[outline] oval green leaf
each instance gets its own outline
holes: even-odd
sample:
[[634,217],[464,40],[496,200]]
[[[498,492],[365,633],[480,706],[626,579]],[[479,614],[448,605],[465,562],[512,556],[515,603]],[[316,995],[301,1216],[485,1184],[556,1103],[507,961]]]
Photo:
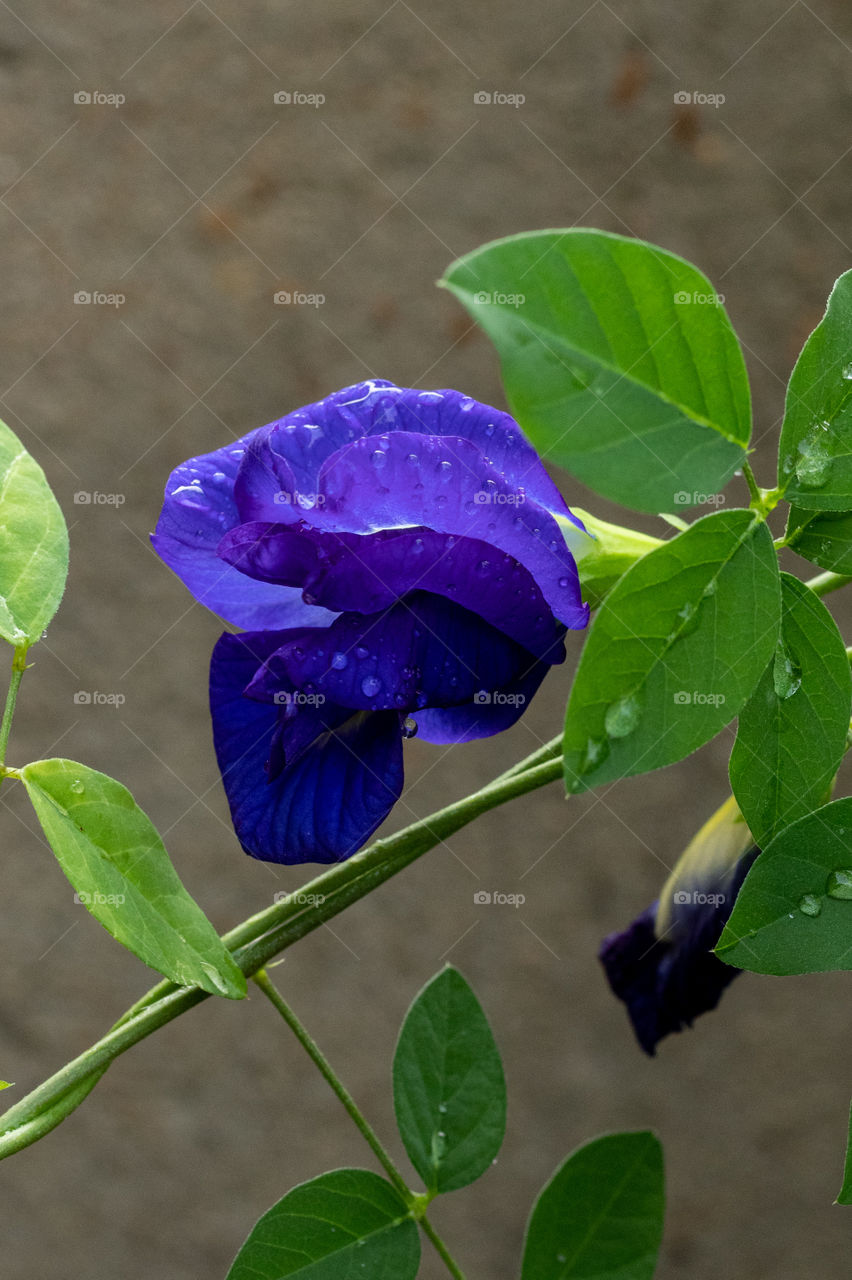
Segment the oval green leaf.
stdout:
[[411,1005],[402,1027],[393,1064],[394,1103],[398,1126],[408,1155],[427,1188],[436,1194],[466,1186],[484,1173],[497,1156],[506,1128],[506,1087],[500,1056],[484,1013],[474,993],[458,971],[449,966],[429,982]]
[[749,872],[715,951],[721,959],[734,966],[763,974],[784,975],[852,969],[852,798],[844,798],[826,805],[786,828],[760,855]]
[[76,897],[117,940],[160,973],[180,985],[200,987],[210,993],[238,1000],[246,994],[245,978],[211,924],[183,886],[156,829],[125,787],[103,773],[67,759],[48,759],[25,765],[19,772],[43,830],[61,866],[76,892]]
[[779,628],[780,592],[777,559],[768,528],[747,510],[730,510],[705,517],[637,562],[614,586],[591,626],[573,685],[567,711],[564,744],[565,776],[569,791],[579,792],[615,779],[673,764],[704,744],[736,716],[756,686],[774,651]]
[[786,535],[787,545],[803,558],[820,567],[844,575],[852,574],[852,511],[827,512],[806,510],[797,506],[792,506],[789,513]]
[[806,342],[790,377],[779,446],[779,486],[787,500],[809,510],[842,511],[852,509],[852,270],[838,278],[829,298],[825,316]]
[[651,1280],[662,1237],[665,1204],[662,1148],[657,1138],[649,1132],[610,1134],[591,1141],[569,1156],[540,1194],[529,1221],[520,1280]]
[[324,1174],[293,1189],[259,1219],[229,1270],[226,1280],[351,1280],[362,1276],[371,1280],[415,1280],[420,1263],[420,1246],[417,1228],[400,1196],[388,1182],[368,1170],[344,1169]]
[[782,618],[777,650],[756,689],[740,713],[737,737],[730,759],[730,778],[735,798],[758,846],[765,848],[780,831],[822,804],[845,752],[852,697],[852,679],[844,642],[833,618],[817,596],[796,578],[782,573]]
[[492,242],[452,263],[441,283],[455,294],[498,349],[508,403],[521,426],[545,458],[559,464],[597,492],[641,511],[666,511],[700,503],[724,485],[742,461],[750,433],[750,393],[743,356],[733,328],[710,282],[690,263],[647,242],[599,231],[572,229],[527,233]]
[[62,512],[40,467],[9,428],[0,421],[0,635],[15,646],[35,643],[55,614],[64,591],[68,567],[68,533]]

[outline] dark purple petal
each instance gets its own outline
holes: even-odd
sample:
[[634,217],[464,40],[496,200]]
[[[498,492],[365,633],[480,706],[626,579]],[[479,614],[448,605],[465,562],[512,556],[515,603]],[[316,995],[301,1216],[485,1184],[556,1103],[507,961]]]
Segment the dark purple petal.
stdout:
[[522,715],[550,668],[549,663],[537,661],[517,680],[501,689],[481,689],[474,694],[473,703],[458,707],[426,709],[412,713],[417,727],[417,736],[433,744],[455,744],[491,736],[511,727]]
[[[281,689],[297,688],[305,695],[322,695],[332,703],[357,709],[409,711],[426,706],[452,706],[471,701],[478,692],[507,689],[537,665],[531,653],[463,607],[438,596],[416,591],[388,610],[372,615],[345,613],[327,628],[307,629],[290,632],[254,678],[247,691],[249,696],[274,700]],[[561,637],[555,644],[554,661],[561,660],[564,653]]]
[[658,938],[658,903],[646,910],[624,932],[610,935],[603,943],[599,955],[612,990],[625,1004],[638,1041],[647,1054],[653,1055],[661,1038],[692,1025],[694,1018],[715,1008],[728,985],[742,971],[719,960],[713,950],[732,911],[739,888],[759,851],[754,847],[741,858],[732,877],[725,882],[725,893],[714,892],[718,885],[708,885],[705,890],[683,890],[675,896],[689,901],[678,902],[667,933]]
[[475,613],[538,656],[553,655],[563,633],[533,577],[518,561],[477,538],[458,538],[424,529],[383,530],[370,535],[324,533],[304,527],[253,523],[237,527],[224,537],[218,553],[227,561],[257,580],[303,586],[306,599],[336,613],[351,611],[373,613],[388,607],[408,592],[417,589],[443,595]]
[[325,610],[307,608],[298,591],[272,584],[248,583],[245,576],[219,558],[216,550],[224,534],[240,522],[233,496],[234,483],[244,450],[259,433],[255,432],[229,446],[182,463],[172,473],[166,487],[164,504],[152,542],[158,554],[186,585],[198,601],[234,625],[251,628],[296,626],[310,620],[321,625],[331,617]]
[[388,814],[401,793],[403,777],[400,717],[395,712],[358,713],[326,703],[264,704],[242,696],[259,663],[267,659],[282,637],[275,633],[223,634],[214,650],[211,664],[210,693],[216,753],[237,835],[247,854],[268,861],[291,864],[309,861],[329,863],[345,859],[362,846]]

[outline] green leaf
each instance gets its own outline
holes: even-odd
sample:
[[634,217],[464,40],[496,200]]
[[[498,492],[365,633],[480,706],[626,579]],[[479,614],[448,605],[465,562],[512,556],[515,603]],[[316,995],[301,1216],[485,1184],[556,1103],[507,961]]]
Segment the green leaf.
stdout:
[[12,1086],[13,1082],[0,1081],[0,1090],[2,1090]]
[[849,1134],[848,1138],[843,1183],[835,1203],[842,1205],[852,1205],[852,1109],[850,1109]]
[[474,993],[458,971],[449,966],[429,982],[410,1007],[401,1030],[393,1065],[394,1104],[398,1126],[410,1160],[430,1191],[440,1193],[462,1188],[483,1174],[497,1156],[504,1135],[506,1119],[506,1089],[500,1056],[484,1013]]
[[521,1280],[651,1280],[660,1246],[665,1205],[662,1148],[651,1132],[614,1133],[594,1140],[575,1151],[556,1172],[537,1200],[527,1230]]
[[25,765],[19,772],[45,834],[61,866],[76,891],[76,896],[115,938],[153,968],[180,985],[197,986],[213,994],[239,999],[246,994],[246,981],[208,919],[183,887],[156,829],[125,787],[103,773],[66,759],[48,759]]
[[844,755],[852,700],[852,679],[845,644],[830,613],[814,593],[793,576],[782,574],[782,624],[777,650],[754,693],[740,713],[737,738],[730,760],[730,777],[735,798],[758,846],[765,847],[783,828],[814,810],[827,798],[828,789]]
[[285,1280],[293,1276],[305,1280],[352,1280],[363,1276],[367,1280],[415,1280],[420,1262],[420,1246],[417,1228],[400,1196],[388,1182],[372,1172],[356,1169],[343,1169],[324,1174],[291,1190],[257,1222],[229,1270],[226,1280]]
[[715,951],[728,964],[758,973],[782,975],[852,969],[852,798],[844,798],[824,806],[783,830],[757,859],[747,876]]
[[36,642],[56,612],[64,590],[68,567],[68,536],[64,517],[40,467],[9,428],[0,421],[0,636],[17,646]]
[[774,651],[779,625],[780,595],[777,559],[768,530],[751,512],[737,509],[707,516],[638,561],[611,590],[590,629],[568,703],[564,742],[565,775],[569,791],[581,791],[608,781],[675,763],[705,743],[736,716],[755,687]]
[[787,500],[809,510],[840,511],[852,509],[852,274],[851,270],[838,279],[829,298],[825,316],[806,342],[790,378],[779,447],[779,483]]
[[791,549],[808,561],[825,569],[845,575],[852,574],[852,511],[829,512],[809,511],[794,505],[789,513],[786,535],[787,542]]
[[492,242],[451,264],[441,284],[451,290],[490,337],[500,357],[507,399],[520,425],[546,459],[561,465],[597,492],[638,510],[657,511],[698,504],[722,487],[741,463],[750,433],[750,394],[744,361],[737,338],[710,282],[694,267],[677,256],[642,241],[599,231],[571,229],[527,233]]

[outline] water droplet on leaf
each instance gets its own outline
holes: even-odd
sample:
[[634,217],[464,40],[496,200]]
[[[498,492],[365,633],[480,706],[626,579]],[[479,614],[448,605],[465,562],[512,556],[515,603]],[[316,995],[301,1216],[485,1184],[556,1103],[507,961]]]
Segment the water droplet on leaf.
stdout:
[[831,897],[843,900],[852,900],[852,869],[839,869],[831,872],[828,878],[826,892]]
[[640,695],[634,692],[627,695],[609,705],[605,714],[604,728],[609,738],[619,739],[629,736],[637,727],[641,717],[642,705]]
[[82,795],[85,791],[85,785],[81,780],[75,779],[70,784],[70,791],[77,795]]
[[821,904],[819,898],[811,894],[804,894],[800,900],[798,906],[801,913],[811,917],[815,917],[819,915],[821,911]]
[[799,690],[802,680],[801,669],[792,656],[782,641],[778,641],[773,666],[773,683],[775,692],[780,699],[789,699]]
[[798,445],[799,456],[795,463],[795,473],[799,484],[806,488],[821,488],[827,483],[832,466],[832,459],[828,443],[829,429],[826,423],[816,423]]

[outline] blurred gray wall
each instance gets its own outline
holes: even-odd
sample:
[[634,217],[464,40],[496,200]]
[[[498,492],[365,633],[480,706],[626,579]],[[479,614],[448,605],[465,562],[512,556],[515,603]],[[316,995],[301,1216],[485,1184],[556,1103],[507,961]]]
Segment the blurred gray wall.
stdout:
[[[345,6],[225,0],[54,3],[0,4],[0,412],[44,465],[71,523],[72,565],[67,598],[24,684],[10,759],[66,754],[107,770],[127,783],[164,833],[178,870],[219,927],[226,928],[306,877],[246,860],[230,831],[211,746],[206,701],[206,662],[219,628],[154,557],[146,543],[172,466],[367,373],[425,387],[452,386],[502,404],[495,356],[449,295],[432,286],[452,258],[491,238],[527,228],[588,224],[647,237],[696,261],[726,296],[754,378],[758,475],[769,485],[786,375],[836,276],[851,265],[852,16],[841,0],[653,3],[358,0]],[[463,969],[486,1006],[507,1060],[511,1112],[501,1160],[483,1181],[433,1212],[471,1278],[515,1275],[527,1205],[569,1148],[605,1129],[654,1126],[666,1145],[670,1204],[660,1277],[790,1280],[847,1273],[847,1212],[830,1205],[839,1184],[851,1074],[846,978],[739,979],[716,1014],[644,1059],[598,970],[597,942],[649,903],[688,837],[726,795],[731,732],[678,768],[566,802],[556,786],[487,817],[289,953],[276,976],[392,1146],[388,1075],[397,1026],[412,995],[447,958]],[[118,1061],[83,1107],[47,1140],[0,1166],[4,1276],[11,1280],[74,1276],[211,1280],[222,1275],[253,1220],[295,1182],[370,1155],[270,1008],[255,997],[245,1006],[209,1002]],[[11,1101],[97,1037],[153,979],[84,912],[39,836],[18,788],[4,786],[0,1074],[17,1082]],[[571,672],[554,673],[525,721],[501,739],[448,752],[413,741],[407,748],[409,789],[389,825],[401,825],[474,787],[557,731]],[[522,909],[474,906],[476,888],[525,894]],[[123,707],[75,705],[77,690],[123,694]],[[566,494],[610,519],[618,514],[564,477]],[[274,304],[275,291],[325,295],[322,306]],[[481,91],[524,94],[523,106],[475,104]],[[275,92],[326,95],[322,105],[274,103]],[[675,104],[675,93],[725,95],[722,105]],[[121,305],[74,303],[75,292],[124,295]],[[74,503],[77,494],[120,495],[113,502]],[[422,1276],[444,1274],[426,1255]]]

